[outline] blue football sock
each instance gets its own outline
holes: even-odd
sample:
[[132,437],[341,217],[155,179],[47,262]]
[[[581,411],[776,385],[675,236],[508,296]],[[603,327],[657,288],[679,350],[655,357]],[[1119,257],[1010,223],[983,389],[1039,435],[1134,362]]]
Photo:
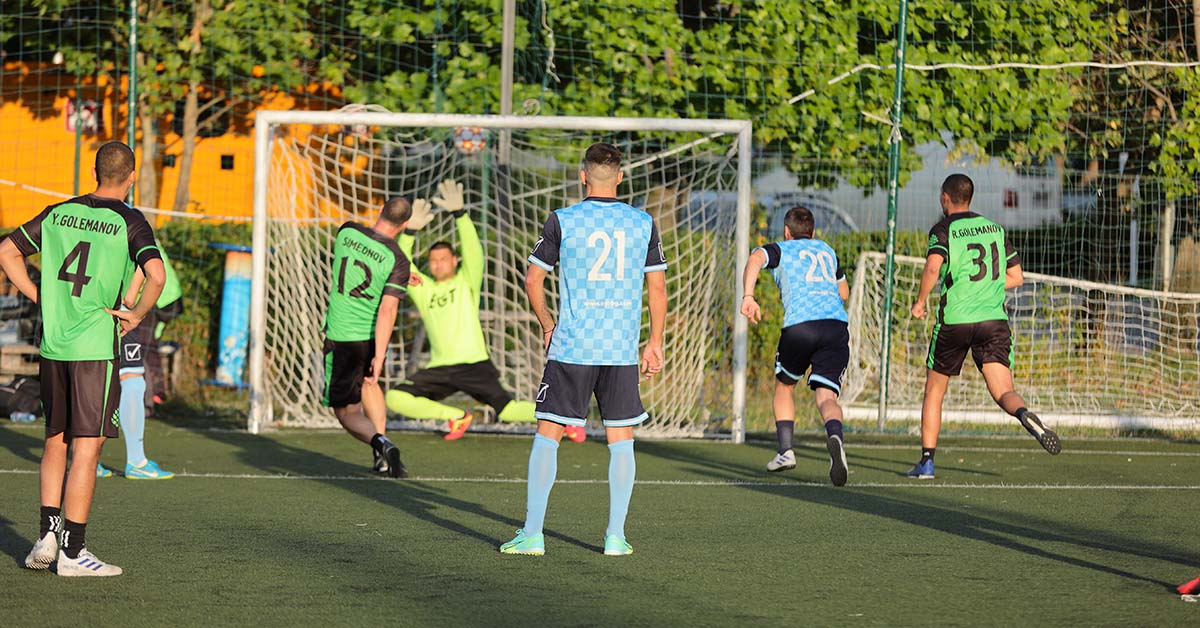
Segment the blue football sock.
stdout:
[[610,499],[610,514],[606,536],[613,535],[624,538],[624,525],[634,484],[636,468],[634,456],[634,440],[626,440],[609,444],[610,456],[609,477]]
[[144,398],[146,387],[145,377],[140,376],[126,378],[121,381],[120,415],[119,413],[121,429],[124,434],[127,464],[133,466],[137,466],[147,459],[144,450],[145,411]]
[[556,477],[558,441],[536,433],[530,454],[528,476],[526,521],[523,529],[527,537],[542,534],[545,515],[549,496]]

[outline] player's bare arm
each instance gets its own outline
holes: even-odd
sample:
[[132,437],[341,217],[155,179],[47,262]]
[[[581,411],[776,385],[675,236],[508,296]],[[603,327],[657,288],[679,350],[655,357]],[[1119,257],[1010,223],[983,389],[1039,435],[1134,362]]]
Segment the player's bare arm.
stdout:
[[850,296],[850,288],[848,284],[847,280],[843,279],[838,282],[838,290],[840,298],[844,301],[848,300]]
[[140,267],[137,267],[131,277],[130,283],[121,301],[125,307],[131,309],[136,304],[138,295],[142,288],[145,282],[145,276]]
[[664,365],[663,340],[667,302],[667,291],[664,271],[646,273],[650,318],[650,335],[642,356],[641,369],[643,376],[648,379],[661,371]]
[[122,334],[126,334],[136,328],[152,309],[161,293],[165,284],[165,267],[161,259],[156,258],[147,261],[143,269],[146,279],[141,295],[134,307],[126,311],[116,310],[105,308],[106,312],[120,319]]
[[392,295],[384,295],[381,300],[377,316],[374,334],[375,350],[371,365],[371,371],[369,376],[365,377],[363,381],[365,386],[375,386],[381,373],[389,342],[394,328],[399,306],[399,298]]
[[25,258],[10,238],[5,237],[0,244],[0,265],[11,283],[25,296],[35,303],[38,303],[38,287],[29,276],[25,264]]
[[922,276],[918,295],[916,300],[911,309],[911,314],[915,317],[921,319],[925,317],[926,313],[926,303],[931,293],[937,282],[942,265],[944,262],[943,256],[936,254],[932,254],[927,257]]
[[543,332],[544,347],[548,352],[554,328],[555,322],[547,307],[544,288],[544,281],[548,274],[546,270],[535,264],[530,264],[527,270],[525,281],[526,292],[530,305],[542,328]]
[[743,294],[741,298],[740,311],[751,323],[756,324],[761,318],[761,309],[754,297],[754,292],[759,274],[767,262],[766,253],[761,249],[755,249],[750,255],[743,272]]
[[1005,289],[1008,290],[1023,285],[1023,274],[1021,266],[1018,264],[1007,268],[1005,276]]

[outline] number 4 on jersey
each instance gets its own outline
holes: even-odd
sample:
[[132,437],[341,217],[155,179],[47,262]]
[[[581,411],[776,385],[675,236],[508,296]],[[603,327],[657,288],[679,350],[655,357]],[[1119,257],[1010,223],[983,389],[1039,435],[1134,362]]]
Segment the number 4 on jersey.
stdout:
[[[71,297],[80,297],[85,286],[91,281],[92,277],[86,274],[91,243],[86,241],[80,241],[66,257],[58,273],[58,279],[72,284]],[[74,271],[70,270],[74,265]]]

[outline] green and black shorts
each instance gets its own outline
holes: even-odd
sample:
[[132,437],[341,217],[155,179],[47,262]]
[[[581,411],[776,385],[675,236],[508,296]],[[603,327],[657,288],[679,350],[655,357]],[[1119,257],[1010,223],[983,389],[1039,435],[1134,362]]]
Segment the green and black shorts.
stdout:
[[926,364],[928,368],[947,376],[958,376],[969,349],[977,367],[981,369],[985,363],[999,363],[1010,369],[1013,359],[1013,340],[1008,320],[991,320],[972,323],[948,324],[937,323],[934,327]]
[[325,387],[322,402],[326,407],[341,408],[360,403],[362,387],[364,378],[371,375],[371,364],[374,357],[375,340],[349,341],[335,341],[326,339],[324,343]]
[[117,438],[119,434],[119,419],[120,385],[115,360],[60,361],[42,357],[40,361],[40,373],[41,395],[46,421],[46,438],[63,433],[67,439],[79,437],[98,437]]

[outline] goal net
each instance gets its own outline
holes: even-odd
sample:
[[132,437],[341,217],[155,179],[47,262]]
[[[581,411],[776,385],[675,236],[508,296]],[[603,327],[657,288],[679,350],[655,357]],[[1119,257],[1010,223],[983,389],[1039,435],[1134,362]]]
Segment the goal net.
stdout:
[[[258,123],[257,167],[254,251],[256,262],[251,358],[252,400],[251,431],[268,426],[323,427],[337,425],[330,411],[320,405],[323,384],[322,325],[326,311],[334,231],[348,219],[371,225],[388,197],[432,198],[441,180],[451,177],[464,184],[467,212],[480,234],[486,256],[480,315],[487,346],[505,387],[518,399],[533,400],[545,362],[540,328],[527,303],[523,284],[528,256],[549,213],[583,198],[577,174],[584,149],[597,140],[616,144],[625,158],[621,198],[655,217],[669,263],[667,278],[669,305],[665,341],[667,365],[662,375],[642,385],[643,400],[651,416],[642,433],[664,437],[696,436],[738,428],[734,351],[736,291],[738,260],[745,259],[749,196],[747,155],[749,122],[430,115],[343,110],[338,112],[263,112]],[[381,383],[387,390],[424,366],[430,356],[422,324],[412,304],[404,300]],[[431,244],[442,240],[458,245],[452,216],[441,214],[417,236],[414,265],[427,273],[426,254]],[[475,410],[480,405],[463,395],[447,402]],[[551,309],[555,310],[557,282],[546,282]],[[643,340],[648,330],[648,317],[643,316]]]
[[[1058,425],[1086,425],[1102,427],[1196,427],[1190,418],[1199,412],[1196,373],[1200,371],[1198,324],[1200,320],[1200,295],[1162,292],[1025,272],[1025,284],[1009,292],[1006,304],[1015,342],[1013,371],[1015,388],[1038,413]],[[888,395],[888,418],[919,419],[932,322],[913,318],[908,311],[917,296],[924,259],[897,255]],[[845,378],[844,401],[860,407],[859,415],[874,417],[879,397],[881,332],[884,318],[884,253],[865,253],[859,258],[850,307],[852,361]],[[984,423],[1013,421],[996,408],[969,356],[959,378],[952,378],[945,405],[947,419]]]

